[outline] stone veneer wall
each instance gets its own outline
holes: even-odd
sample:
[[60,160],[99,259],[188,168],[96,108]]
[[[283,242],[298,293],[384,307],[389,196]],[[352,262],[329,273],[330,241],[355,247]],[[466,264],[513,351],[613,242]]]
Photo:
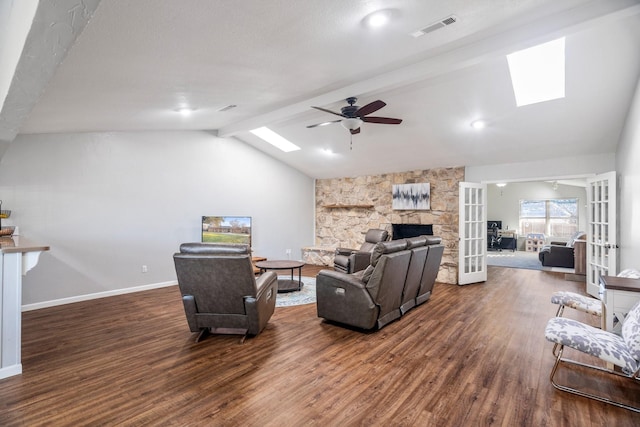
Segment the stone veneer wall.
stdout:
[[[364,235],[370,227],[386,229],[391,233],[391,223],[422,224],[433,224],[433,232],[435,236],[440,236],[445,247],[442,261],[437,281],[456,285],[458,269],[458,236],[459,182],[464,181],[464,167],[444,168],[350,178],[320,179],[316,181],[316,246],[329,247],[344,247],[359,248],[364,240]],[[429,181],[431,190],[431,210],[392,210],[392,184],[424,183]],[[332,205],[346,205],[346,207],[327,207]],[[372,207],[360,207],[356,205],[372,205]]]

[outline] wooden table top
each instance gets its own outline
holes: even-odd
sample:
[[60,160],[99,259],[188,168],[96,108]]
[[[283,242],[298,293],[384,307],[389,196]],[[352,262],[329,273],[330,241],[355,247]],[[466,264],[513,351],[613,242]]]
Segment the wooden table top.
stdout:
[[600,279],[604,285],[605,289],[616,290],[628,291],[635,292],[640,292],[640,279],[636,279],[623,277],[611,276],[601,276]]
[[255,263],[255,266],[262,269],[287,269],[300,268],[306,264],[302,261],[290,260],[269,260],[267,261],[263,261]]
[[5,253],[30,252],[47,251],[51,248],[47,245],[38,244],[23,237],[19,236],[8,236],[0,238],[0,252]]

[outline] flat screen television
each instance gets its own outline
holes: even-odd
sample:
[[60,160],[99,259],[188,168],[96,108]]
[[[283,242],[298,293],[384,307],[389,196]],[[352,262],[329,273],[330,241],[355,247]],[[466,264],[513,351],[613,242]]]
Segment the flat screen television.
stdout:
[[225,243],[242,243],[251,245],[251,217],[247,216],[202,216],[202,242]]

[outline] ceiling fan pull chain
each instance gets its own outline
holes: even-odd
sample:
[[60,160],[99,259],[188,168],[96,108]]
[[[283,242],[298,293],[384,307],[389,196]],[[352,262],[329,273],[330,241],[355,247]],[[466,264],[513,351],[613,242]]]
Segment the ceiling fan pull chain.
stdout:
[[352,144],[353,140],[353,136],[350,132],[350,151],[352,151]]

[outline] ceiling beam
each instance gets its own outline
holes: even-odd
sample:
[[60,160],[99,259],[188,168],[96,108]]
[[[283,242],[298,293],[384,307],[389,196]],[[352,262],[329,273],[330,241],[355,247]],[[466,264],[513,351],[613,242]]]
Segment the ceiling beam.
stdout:
[[[19,23],[22,28],[29,28],[23,47],[12,76],[8,76],[10,83],[0,111],[0,140],[10,141],[14,139],[63,59],[89,21],[101,0],[43,0],[39,3],[32,22]],[[11,18],[30,19],[27,15],[15,14]],[[14,46],[13,49],[21,49]]]
[[289,119],[293,116],[308,112],[311,105],[325,106],[350,96],[361,96],[370,93],[379,93],[429,79],[478,64],[488,59],[503,56],[509,53],[584,30],[591,26],[640,13],[640,4],[635,0],[619,0],[615,1],[595,1],[578,8],[571,9],[550,17],[545,17],[523,25],[514,25],[501,31],[481,32],[430,52],[430,56],[418,62],[305,100],[218,129],[218,136],[227,137]]

